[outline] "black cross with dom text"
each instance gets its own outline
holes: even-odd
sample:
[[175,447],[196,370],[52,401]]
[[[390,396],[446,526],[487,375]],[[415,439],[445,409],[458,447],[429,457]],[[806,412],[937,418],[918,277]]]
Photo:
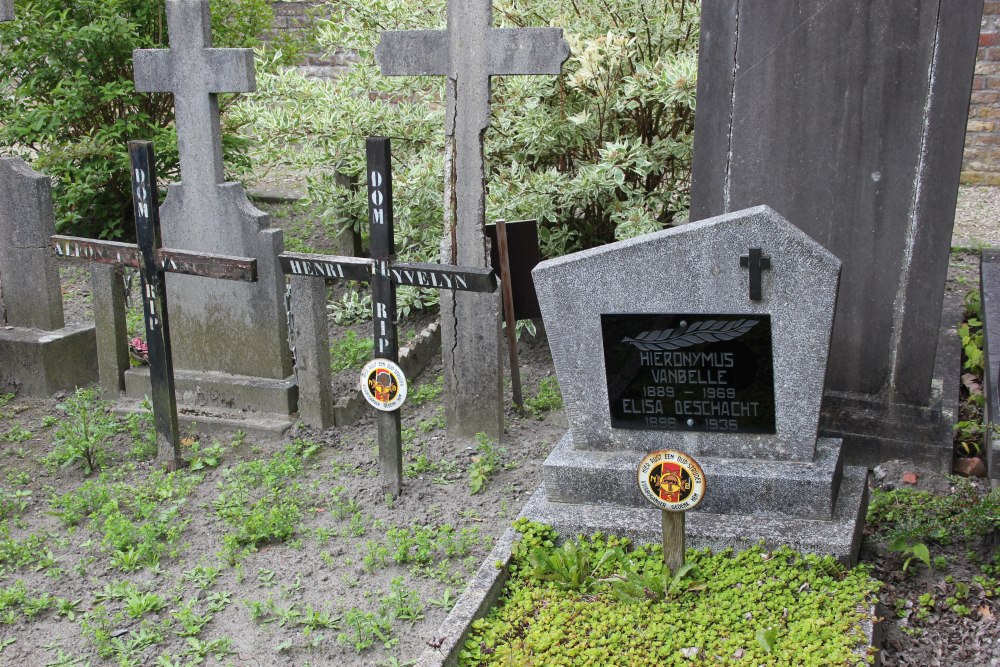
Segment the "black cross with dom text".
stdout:
[[[374,356],[398,362],[398,344],[396,324],[396,287],[400,285],[492,293],[497,287],[496,275],[490,268],[469,268],[427,263],[403,263],[395,261],[390,139],[371,136],[366,143],[368,199],[370,229],[371,259],[295,253],[283,253],[279,258],[283,272],[290,275],[321,278],[327,281],[348,280],[371,283],[374,332]],[[400,413],[398,409],[390,412],[379,411],[377,416],[380,468],[384,492],[396,497],[400,494],[402,483],[402,457]]]
[[188,252],[161,248],[160,224],[153,144],[147,141],[129,142],[132,189],[138,245],[56,235],[52,237],[52,248],[60,258],[140,269],[141,282],[150,371],[151,399],[155,423],[159,460],[167,462],[168,469],[175,470],[181,465],[178,422],[169,332],[165,275],[169,272],[223,279],[253,282],[257,280],[257,259]]

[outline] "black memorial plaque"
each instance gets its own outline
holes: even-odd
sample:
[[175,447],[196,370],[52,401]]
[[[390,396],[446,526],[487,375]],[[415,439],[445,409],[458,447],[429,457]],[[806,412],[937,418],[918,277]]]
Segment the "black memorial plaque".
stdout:
[[624,429],[702,431],[744,433],[775,433],[774,379],[770,315],[602,314],[601,318],[605,361],[612,427]]

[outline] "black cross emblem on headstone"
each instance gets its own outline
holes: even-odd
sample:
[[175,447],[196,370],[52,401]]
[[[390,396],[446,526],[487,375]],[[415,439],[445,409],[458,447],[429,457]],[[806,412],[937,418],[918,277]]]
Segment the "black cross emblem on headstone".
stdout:
[[[371,283],[374,332],[374,356],[394,362],[398,361],[398,345],[396,325],[396,287],[400,285],[479,292],[494,292],[497,287],[496,277],[491,268],[466,268],[449,265],[422,263],[403,263],[395,261],[390,139],[373,136],[366,141],[368,200],[370,229],[371,259],[283,252],[279,257],[283,272],[290,275],[320,278],[327,281],[348,280]],[[402,461],[400,411],[396,409],[390,412],[380,411],[377,417],[380,467],[385,492],[398,497],[402,483]]]
[[151,396],[158,443],[158,455],[173,470],[180,466],[180,445],[168,320],[165,273],[178,273],[214,278],[252,282],[257,280],[257,259],[188,252],[161,248],[158,198],[153,145],[147,141],[129,142],[133,199],[138,245],[57,235],[52,237],[52,248],[60,258],[134,268],[138,268],[140,273],[150,370]]
[[761,248],[749,248],[749,255],[741,256],[740,261],[741,267],[749,269],[749,299],[755,301],[760,301],[763,299],[762,294],[762,270],[767,270],[771,269],[771,257],[763,255]]

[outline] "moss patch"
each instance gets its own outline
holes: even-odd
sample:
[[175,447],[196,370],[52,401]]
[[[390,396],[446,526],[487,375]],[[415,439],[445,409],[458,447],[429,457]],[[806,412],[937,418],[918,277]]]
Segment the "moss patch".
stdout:
[[[872,579],[867,566],[847,570],[828,557],[799,554],[785,547],[771,552],[757,546],[741,553],[689,551],[688,560],[694,567],[676,577],[664,571],[660,546],[633,548],[628,541],[600,535],[568,541],[568,546],[556,546],[552,528],[522,521],[514,525],[523,535],[515,550],[510,579],[501,604],[485,619],[476,621],[461,653],[460,665],[608,665],[655,666],[705,664],[774,665],[852,665],[873,663],[862,624],[872,607],[879,584]],[[644,599],[634,596],[637,581],[645,592]]]

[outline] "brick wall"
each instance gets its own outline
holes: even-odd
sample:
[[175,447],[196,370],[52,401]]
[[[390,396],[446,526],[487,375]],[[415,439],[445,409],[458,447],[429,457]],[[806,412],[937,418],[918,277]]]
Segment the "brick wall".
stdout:
[[1000,185],[1000,0],[986,0],[972,94],[966,141],[962,179],[964,183]]

